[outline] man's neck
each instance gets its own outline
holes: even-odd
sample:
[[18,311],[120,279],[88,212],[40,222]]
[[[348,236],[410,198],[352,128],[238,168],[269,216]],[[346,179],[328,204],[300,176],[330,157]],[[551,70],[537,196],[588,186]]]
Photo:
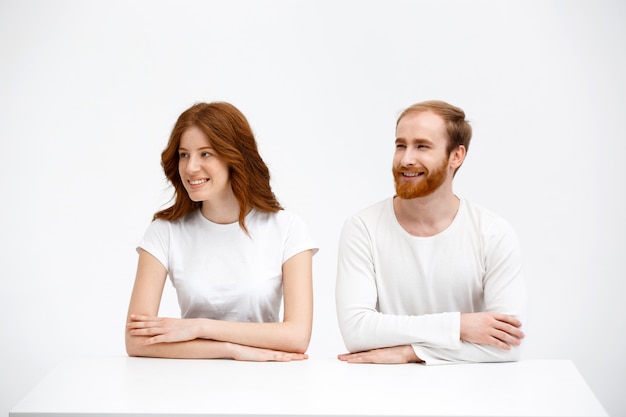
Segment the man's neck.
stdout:
[[411,235],[426,237],[435,235],[443,231],[452,223],[458,211],[460,204],[459,198],[450,191],[445,193],[439,194],[437,191],[429,196],[412,199],[403,199],[397,196],[394,199],[393,204],[396,217],[401,226]]

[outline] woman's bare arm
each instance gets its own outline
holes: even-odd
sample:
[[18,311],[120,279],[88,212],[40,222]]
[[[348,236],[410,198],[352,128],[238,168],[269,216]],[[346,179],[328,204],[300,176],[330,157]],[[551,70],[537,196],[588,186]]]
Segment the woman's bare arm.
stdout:
[[128,355],[139,356],[181,358],[230,358],[246,360],[297,360],[306,358],[305,352],[309,344],[312,326],[313,303],[312,280],[312,251],[305,251],[291,258],[283,264],[284,308],[284,321],[280,323],[248,323],[232,322],[204,319],[183,319],[158,317],[158,311],[167,274],[165,267],[155,258],[147,252],[140,250],[137,274],[129,308],[126,332],[126,347]]

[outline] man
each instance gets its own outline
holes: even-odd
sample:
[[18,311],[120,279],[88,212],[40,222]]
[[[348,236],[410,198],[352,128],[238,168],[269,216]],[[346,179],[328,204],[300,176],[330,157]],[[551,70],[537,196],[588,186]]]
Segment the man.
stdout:
[[489,211],[455,195],[452,189],[453,178],[464,160],[473,133],[463,110],[442,101],[427,101],[410,106],[398,117],[392,170],[397,194],[368,208],[346,221],[340,237],[336,289],[337,312],[341,333],[349,353],[337,356],[342,360],[355,363],[407,363],[441,364],[457,362],[494,362],[518,360],[520,343],[524,336],[519,318],[524,314],[526,300],[518,238],[506,222]]

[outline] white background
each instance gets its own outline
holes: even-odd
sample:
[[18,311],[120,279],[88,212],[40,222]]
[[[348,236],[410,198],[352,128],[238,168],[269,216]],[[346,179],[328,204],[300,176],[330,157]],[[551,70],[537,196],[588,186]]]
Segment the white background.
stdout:
[[[314,333],[309,352],[312,357],[332,356],[344,350],[334,315],[334,278],[338,235],[346,216],[393,193],[391,166],[395,119],[400,111],[417,100],[442,99],[464,108],[475,129],[471,148],[455,182],[455,193],[490,208],[512,222],[523,245],[530,302],[525,358],[572,359],[610,415],[626,415],[623,390],[626,385],[625,289],[626,176],[624,172],[626,91],[626,5],[617,1],[170,1],[67,1],[1,0],[0,13],[0,415],[4,415],[58,362],[67,356],[124,354],[123,327],[136,264],[135,246],[153,215],[170,197],[158,160],[177,116],[196,101],[231,101],[248,117],[272,174],[274,190],[285,207],[305,218],[321,248],[314,261],[316,309]],[[168,284],[163,314],[178,314],[171,288]]]

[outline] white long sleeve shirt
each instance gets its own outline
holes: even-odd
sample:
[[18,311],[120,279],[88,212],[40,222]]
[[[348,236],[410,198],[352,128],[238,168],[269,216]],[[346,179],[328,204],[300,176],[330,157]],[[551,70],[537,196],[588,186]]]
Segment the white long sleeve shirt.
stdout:
[[427,364],[442,364],[456,362],[488,362],[513,361],[519,358],[519,347],[513,347],[508,351],[489,346],[460,341],[460,314],[485,311],[509,314],[523,320],[526,308],[526,294],[523,279],[521,252],[517,236],[507,222],[487,210],[462,199],[456,217],[448,228],[436,235],[428,237],[417,237],[406,232],[398,222],[393,209],[393,197],[369,207],[346,221],[340,238],[336,287],[336,301],[339,326],[347,349],[352,353],[378,348],[410,344],[419,358]]

